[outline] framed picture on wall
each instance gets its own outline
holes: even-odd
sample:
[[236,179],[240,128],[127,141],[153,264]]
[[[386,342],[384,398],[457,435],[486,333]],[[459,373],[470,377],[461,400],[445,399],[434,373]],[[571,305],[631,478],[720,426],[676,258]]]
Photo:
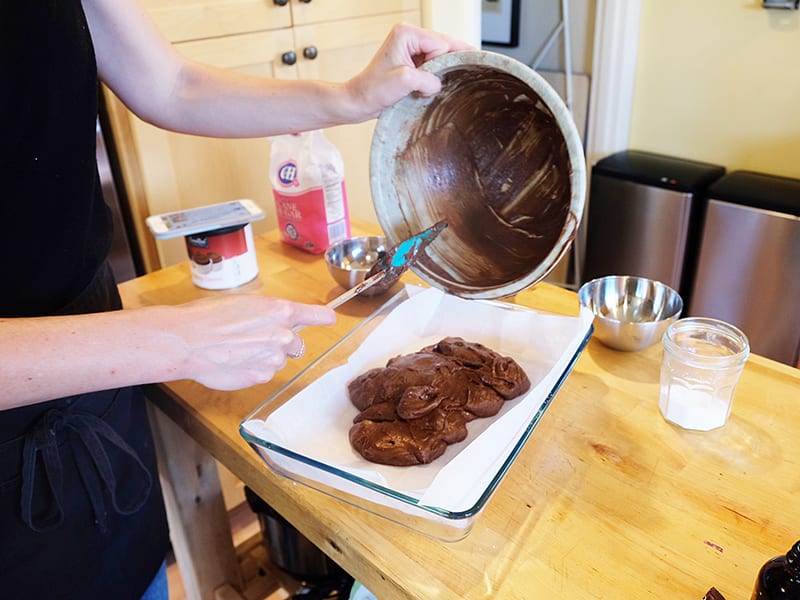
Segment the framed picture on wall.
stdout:
[[482,42],[486,44],[511,47],[516,47],[519,43],[520,0],[482,0]]

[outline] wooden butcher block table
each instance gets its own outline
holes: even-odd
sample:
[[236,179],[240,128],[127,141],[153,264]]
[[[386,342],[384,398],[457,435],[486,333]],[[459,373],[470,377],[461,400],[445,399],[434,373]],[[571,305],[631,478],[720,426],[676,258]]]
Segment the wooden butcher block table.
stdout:
[[[305,328],[306,356],[290,362],[270,383],[235,392],[213,391],[189,380],[149,386],[146,393],[158,410],[153,411],[173,543],[190,598],[236,597],[242,583],[212,455],[381,600],[403,598],[425,599],[700,599],[713,585],[729,600],[748,600],[758,570],[765,560],[787,550],[800,534],[800,370],[757,356],[750,357],[737,388],[730,420],[724,428],[706,433],[684,431],[666,422],[657,410],[661,344],[641,352],[619,353],[592,339],[465,540],[444,543],[272,473],[239,434],[240,421],[387,299],[379,298],[356,298],[339,308],[335,326]],[[213,294],[250,292],[321,304],[342,292],[328,274],[323,259],[280,243],[277,230],[256,238],[260,272],[258,279],[237,289],[220,292],[203,291],[192,284],[187,261],[120,285],[126,307],[178,303]],[[509,301],[564,315],[578,314],[576,293],[541,283]],[[354,225],[353,235],[377,232],[375,226]],[[405,281],[420,282],[408,272]]]

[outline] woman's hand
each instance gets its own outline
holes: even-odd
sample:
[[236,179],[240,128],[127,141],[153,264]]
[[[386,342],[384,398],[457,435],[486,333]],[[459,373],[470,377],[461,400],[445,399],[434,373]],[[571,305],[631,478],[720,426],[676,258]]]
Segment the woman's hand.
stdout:
[[284,367],[289,357],[302,355],[304,348],[303,340],[292,330],[298,326],[329,325],[335,321],[335,313],[325,306],[303,304],[281,299],[248,294],[231,294],[200,300],[174,307],[172,323],[164,325],[180,339],[185,350],[184,359],[179,368],[182,377],[190,378],[214,389],[229,390],[242,388],[269,381],[277,371]]
[[445,35],[402,23],[394,26],[389,35],[366,68],[346,84],[354,100],[354,104],[364,114],[354,115],[354,119],[359,121],[377,117],[382,110],[391,106],[407,95],[414,92],[427,96],[437,93],[441,88],[441,82],[437,76],[417,68],[425,62],[437,56],[453,51],[474,50],[474,47]]

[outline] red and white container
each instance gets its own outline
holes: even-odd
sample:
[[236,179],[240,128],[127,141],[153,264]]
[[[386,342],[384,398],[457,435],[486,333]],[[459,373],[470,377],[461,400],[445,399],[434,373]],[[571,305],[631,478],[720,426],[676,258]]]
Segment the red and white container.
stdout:
[[207,289],[226,289],[236,287],[254,279],[258,273],[258,267],[251,225],[247,224],[232,226],[196,234],[185,236],[193,283],[199,287]]
[[156,238],[161,239],[184,236],[193,283],[201,288],[216,290],[233,288],[253,280],[258,274],[258,265],[255,250],[251,222],[264,218],[264,212],[250,200],[234,201],[148,217],[147,223]]

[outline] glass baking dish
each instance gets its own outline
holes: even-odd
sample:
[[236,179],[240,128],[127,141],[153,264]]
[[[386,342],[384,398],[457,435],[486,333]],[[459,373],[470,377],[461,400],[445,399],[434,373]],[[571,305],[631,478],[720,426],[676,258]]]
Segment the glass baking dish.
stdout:
[[[465,537],[555,396],[592,334],[592,314],[582,307],[577,317],[549,314],[501,301],[465,300],[433,289],[407,285],[252,412],[240,423],[240,432],[270,469],[285,477],[440,540],[456,541]],[[369,463],[349,447],[348,431],[358,411],[347,398],[346,385],[351,379],[370,368],[383,365],[393,356],[415,351],[450,335],[481,343],[518,361],[532,381],[530,392],[507,402],[496,417],[469,422],[467,440],[450,446],[444,455],[426,466],[394,467]]]

